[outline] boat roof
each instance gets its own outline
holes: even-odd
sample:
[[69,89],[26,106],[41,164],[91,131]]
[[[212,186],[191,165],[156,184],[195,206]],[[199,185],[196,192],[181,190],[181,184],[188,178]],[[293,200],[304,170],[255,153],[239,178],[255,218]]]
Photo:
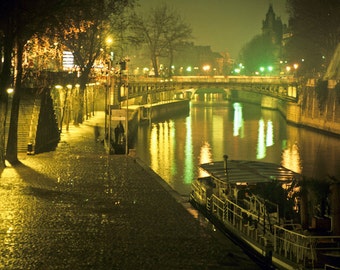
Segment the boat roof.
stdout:
[[253,184],[266,182],[270,182],[274,180],[287,182],[291,182],[293,179],[297,179],[301,178],[301,175],[290,170],[278,164],[257,161],[235,160],[228,160],[227,165],[227,175],[225,168],[224,161],[220,161],[209,163],[201,164],[200,167],[210,175],[218,180],[231,183],[242,183]]

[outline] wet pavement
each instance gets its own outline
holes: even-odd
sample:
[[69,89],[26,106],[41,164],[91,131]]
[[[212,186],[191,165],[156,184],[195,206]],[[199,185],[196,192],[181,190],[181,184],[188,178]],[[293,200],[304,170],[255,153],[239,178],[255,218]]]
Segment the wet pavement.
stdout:
[[95,125],[103,126],[102,113],[98,113],[78,127],[71,126],[69,131],[63,130],[60,143],[55,151],[34,155],[19,154],[21,164],[14,167],[9,166],[1,172],[0,185],[0,269],[118,269],[256,269],[257,267],[240,248],[211,228],[205,220],[189,207],[187,199],[179,196],[173,191],[154,173],[134,157],[123,155],[108,155],[101,142],[95,140]]

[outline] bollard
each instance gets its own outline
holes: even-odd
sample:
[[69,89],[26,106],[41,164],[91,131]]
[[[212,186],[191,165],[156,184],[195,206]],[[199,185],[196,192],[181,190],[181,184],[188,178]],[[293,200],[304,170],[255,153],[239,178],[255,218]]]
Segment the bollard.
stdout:
[[33,153],[33,144],[32,143],[28,143],[27,148],[27,153],[28,155],[32,155]]

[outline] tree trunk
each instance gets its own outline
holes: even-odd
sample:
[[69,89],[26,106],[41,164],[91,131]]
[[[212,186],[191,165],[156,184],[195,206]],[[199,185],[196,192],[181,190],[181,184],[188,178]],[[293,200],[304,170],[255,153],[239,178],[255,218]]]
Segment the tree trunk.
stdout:
[[8,30],[5,36],[3,46],[3,60],[1,72],[0,77],[0,121],[1,125],[0,134],[0,168],[5,168],[5,155],[6,155],[5,151],[6,147],[5,136],[7,120],[8,110],[8,96],[7,89],[10,85],[11,73],[11,65],[13,45],[13,41],[12,30]]
[[170,48],[169,55],[169,61],[168,74],[169,72],[168,77],[171,77],[175,74],[172,74],[173,58],[174,60],[173,50],[174,49]]
[[0,101],[0,120],[2,124],[2,128],[0,130],[0,144],[1,142],[0,149],[0,174],[2,170],[4,167],[5,169],[5,149],[6,147],[5,140],[6,124],[7,120],[8,100],[6,95],[4,92],[1,94]]
[[152,58],[152,65],[154,69],[155,77],[159,77],[158,66],[157,56],[155,55],[153,55]]
[[[84,111],[85,105],[84,107],[85,97],[86,85],[88,81],[88,77],[91,69],[86,67],[82,73],[79,79],[80,88],[79,89],[79,97],[78,95],[79,101],[79,109],[77,114],[76,123],[79,124],[83,123],[84,115]],[[87,115],[86,115],[86,119],[87,119]],[[86,114],[87,114],[87,112],[85,112]]]
[[11,118],[9,130],[7,148],[6,154],[6,158],[12,165],[19,162],[17,155],[18,151],[17,147],[18,139],[18,129],[19,111],[21,90],[22,68],[22,59],[23,45],[21,41],[17,41],[17,52],[16,56],[17,60],[17,66],[16,64],[17,73],[15,83],[15,89],[13,97],[11,114]]

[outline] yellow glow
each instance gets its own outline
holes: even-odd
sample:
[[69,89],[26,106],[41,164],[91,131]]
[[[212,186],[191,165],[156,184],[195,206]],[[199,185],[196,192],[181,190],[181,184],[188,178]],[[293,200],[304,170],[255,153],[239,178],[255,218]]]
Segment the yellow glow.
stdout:
[[203,68],[204,71],[209,71],[211,67],[209,66],[211,65],[204,65]]
[[107,45],[111,45],[113,42],[113,38],[109,36],[109,37],[106,38],[106,43]]
[[210,145],[206,140],[201,147],[200,152],[200,156],[199,163],[201,164],[205,163],[209,163],[213,161],[212,159],[212,155],[211,150],[212,150]]
[[12,94],[14,91],[14,89],[12,88],[8,88],[7,91],[8,94]]
[[175,147],[175,129],[172,121],[168,122],[162,123],[152,125],[150,137],[150,153],[151,161],[150,159],[151,167],[164,179],[169,182],[172,179],[168,179],[168,176],[176,174],[177,170],[175,159],[175,155],[174,151]]
[[297,173],[301,173],[302,171],[301,161],[300,152],[298,145],[296,143],[292,144],[289,144],[288,142],[287,148],[283,150],[282,159],[282,165],[287,168]]

